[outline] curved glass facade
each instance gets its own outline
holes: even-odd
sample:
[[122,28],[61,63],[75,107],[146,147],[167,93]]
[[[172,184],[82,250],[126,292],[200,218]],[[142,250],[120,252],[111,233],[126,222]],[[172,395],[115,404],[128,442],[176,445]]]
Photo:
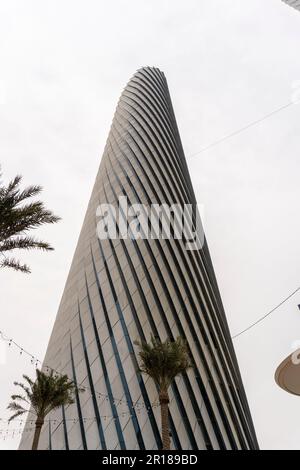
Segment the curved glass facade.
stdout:
[[[139,70],[125,87],[118,104],[88,207],[45,358],[44,369],[49,367],[64,373],[86,389],[84,393],[76,394],[76,404],[50,414],[43,428],[40,443],[40,449],[161,449],[160,426],[160,411],[157,405],[157,390],[152,380],[139,373],[136,340],[148,340],[153,335],[163,340],[180,336],[186,339],[193,367],[175,381],[170,388],[170,425],[172,449],[256,449],[257,442],[232,343],[206,242],[200,250],[187,250],[184,238],[138,239],[130,236],[129,226],[129,238],[99,239],[96,232],[97,222],[96,212],[100,203],[108,203],[118,210],[117,232],[125,222],[126,214],[118,205],[119,198],[126,196],[128,204],[143,204],[146,208],[154,204],[178,205],[191,204],[194,210],[191,216],[192,229],[196,221],[196,203],[177,127],[165,76],[159,69],[146,67]],[[32,441],[30,426],[23,434],[20,448],[29,448]]]

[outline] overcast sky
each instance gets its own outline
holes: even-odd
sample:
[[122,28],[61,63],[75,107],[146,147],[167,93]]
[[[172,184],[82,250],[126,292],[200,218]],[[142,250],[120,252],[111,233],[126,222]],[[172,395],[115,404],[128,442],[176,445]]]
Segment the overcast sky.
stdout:
[[[234,335],[264,314],[300,285],[300,231],[299,190],[300,105],[293,105],[259,124],[193,157],[200,149],[291,101],[300,80],[300,13],[278,0],[186,0],[126,0],[101,1],[85,0],[26,0],[0,0],[0,158],[5,181],[19,173],[24,176],[24,184],[40,184],[44,186],[43,201],[63,219],[57,226],[46,227],[35,233],[55,245],[56,251],[51,253],[23,253],[21,259],[31,265],[32,275],[1,270],[0,275],[0,329],[38,357],[43,358],[102,153],[119,95],[136,68],[147,65],[160,67],[166,74],[198,202],[205,207],[204,224],[231,331]],[[300,398],[289,395],[278,388],[274,381],[274,369],[292,350],[293,343],[300,340],[300,293],[257,327],[234,341],[260,445],[264,449],[300,448]],[[12,382],[21,378],[22,373],[34,374],[30,361],[11,348],[0,366],[0,418],[7,417],[6,406],[13,389]],[[0,440],[0,448],[17,448],[18,438]],[[8,426],[0,422],[0,430]]]

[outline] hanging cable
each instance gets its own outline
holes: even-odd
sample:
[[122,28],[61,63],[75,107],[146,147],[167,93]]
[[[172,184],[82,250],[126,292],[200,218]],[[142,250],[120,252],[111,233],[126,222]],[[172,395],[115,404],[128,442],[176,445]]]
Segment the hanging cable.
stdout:
[[292,101],[274,110],[262,117],[258,119],[253,121],[246,125],[236,130],[231,133],[224,136],[220,138],[196,152],[188,156],[187,158],[190,159],[202,153],[207,151],[225,141],[233,137],[238,135],[252,127],[262,122],[276,114],[290,107],[295,104],[296,104],[296,101]]
[[300,290],[300,287],[299,287],[294,291],[287,297],[282,301],[275,307],[266,314],[253,323],[251,324],[246,328],[233,336],[232,335],[232,339],[235,339],[251,329],[258,324],[264,320],[280,307],[292,297]]

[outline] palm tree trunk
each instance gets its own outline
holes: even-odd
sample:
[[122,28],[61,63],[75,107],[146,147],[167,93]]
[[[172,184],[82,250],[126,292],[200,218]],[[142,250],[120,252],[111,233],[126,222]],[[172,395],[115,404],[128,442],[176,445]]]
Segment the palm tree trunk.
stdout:
[[37,419],[35,423],[35,431],[32,446],[32,450],[37,450],[41,431],[42,427],[44,423],[44,419],[38,418]]
[[169,425],[169,407],[168,409],[169,401],[169,396],[167,391],[161,391],[159,394],[159,399],[161,410],[161,418],[162,432],[162,436],[163,450],[170,450],[170,446]]

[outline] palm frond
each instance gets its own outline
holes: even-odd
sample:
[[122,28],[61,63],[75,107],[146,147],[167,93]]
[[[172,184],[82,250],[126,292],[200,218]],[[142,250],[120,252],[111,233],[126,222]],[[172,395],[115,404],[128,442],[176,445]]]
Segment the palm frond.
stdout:
[[13,411],[13,415],[9,418],[9,422],[19,416],[22,415],[28,411],[28,410],[18,403],[14,401],[11,401],[7,407],[9,410]]
[[142,342],[135,342],[135,344],[139,346],[139,354],[141,361],[140,368],[141,372],[147,374],[156,382],[160,389],[166,390],[173,381],[175,377],[185,372],[191,365],[186,344],[179,336],[175,341],[166,340],[164,343],[152,336],[150,343]]
[[74,403],[74,399],[75,389],[77,388],[75,383],[69,379],[67,375],[60,375],[56,376],[52,370],[49,375],[38,369],[36,371],[36,380],[34,381],[27,376],[23,375],[24,380],[28,383],[28,386],[15,381],[15,385],[20,387],[26,392],[26,397],[22,395],[13,395],[11,400],[15,400],[9,404],[8,408],[14,411],[20,412],[24,410],[18,401],[24,401],[30,405],[32,409],[38,417],[44,419],[47,414],[60,407],[70,405]]
[[16,204],[18,204],[26,199],[36,196],[41,193],[42,189],[43,189],[41,186],[37,185],[31,185],[18,193],[15,198]]
[[11,401],[7,407],[7,409],[9,409],[13,411],[24,411],[24,412],[26,411],[24,407],[15,401]]
[[11,396],[11,399],[14,400],[18,400],[26,402],[28,404],[30,404],[29,400],[25,397],[23,395],[15,394]]
[[21,264],[19,260],[17,260],[14,258],[6,258],[0,261],[0,268],[8,267],[13,269],[17,271],[20,271],[25,273],[29,273],[31,272],[29,266],[25,264]]
[[34,381],[28,376],[29,375],[23,374],[23,377],[27,383],[28,383],[31,388],[32,388],[33,384],[34,386]]
[[53,249],[48,243],[41,241],[35,239],[35,238],[28,236],[23,236],[25,237],[16,236],[18,237],[8,239],[3,241],[4,242],[0,242],[0,252],[9,251],[17,249],[24,249],[26,250],[35,248],[36,249],[49,250],[53,250]]
[[[52,246],[48,243],[40,240],[37,240],[27,235],[28,232],[45,224],[53,224],[59,221],[60,218],[47,209],[41,201],[27,201],[36,196],[41,192],[42,188],[38,185],[26,187],[24,190],[20,190],[21,176],[17,176],[5,186],[0,180],[0,253],[5,253],[17,249],[38,249],[48,251],[53,250]],[[10,268],[27,273],[31,271],[28,266],[13,258],[8,258],[0,262],[0,268]]]
[[9,418],[8,421],[9,423],[16,418],[24,414],[27,410],[21,411],[22,410],[18,411]]
[[7,196],[12,196],[16,191],[20,191],[19,190],[18,188],[23,176],[19,175],[16,175],[13,180],[10,181],[7,187],[8,188],[4,188],[6,195]]

